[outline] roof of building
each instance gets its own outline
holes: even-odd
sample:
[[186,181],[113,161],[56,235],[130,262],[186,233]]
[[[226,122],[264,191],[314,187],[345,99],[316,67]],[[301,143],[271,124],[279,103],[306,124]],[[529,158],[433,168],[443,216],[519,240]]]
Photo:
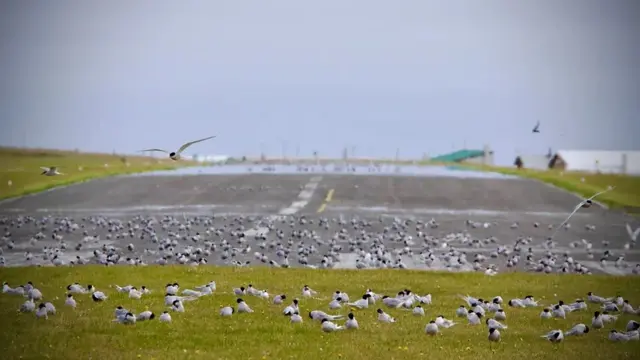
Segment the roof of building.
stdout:
[[472,158],[484,156],[485,153],[484,150],[474,150],[464,149],[452,153],[446,154],[431,158],[432,161],[443,162],[457,162]]

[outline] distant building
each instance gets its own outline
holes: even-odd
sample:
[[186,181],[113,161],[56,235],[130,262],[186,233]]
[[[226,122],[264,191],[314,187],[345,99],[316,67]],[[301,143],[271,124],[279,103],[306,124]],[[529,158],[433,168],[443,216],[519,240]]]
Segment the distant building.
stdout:
[[456,151],[451,153],[438,156],[431,158],[431,161],[437,162],[454,163],[466,162],[487,165],[493,165],[494,161],[494,152],[488,147],[490,146],[486,146],[481,150],[475,150],[465,149]]
[[603,151],[581,150],[559,150],[551,158],[549,164],[549,168],[560,169],[571,171],[577,171],[626,174],[640,175],[640,151]]
[[549,169],[550,161],[553,157],[553,155],[546,154],[548,155],[518,155],[522,163],[522,168],[528,169],[543,170]]
[[621,174],[640,175],[640,151],[602,151],[580,150],[560,150],[554,153],[550,152],[546,155],[519,155],[524,168],[541,170],[550,169],[557,169],[569,171],[579,171],[597,173],[612,173]]
[[226,162],[230,157],[226,155],[207,155],[195,154],[192,156],[192,160],[200,162],[222,163]]

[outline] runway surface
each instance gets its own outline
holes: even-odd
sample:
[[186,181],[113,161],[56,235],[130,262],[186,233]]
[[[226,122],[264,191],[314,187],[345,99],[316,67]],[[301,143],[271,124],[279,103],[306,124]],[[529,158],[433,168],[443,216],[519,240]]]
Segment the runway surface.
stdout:
[[[574,195],[532,180],[440,168],[416,175],[407,169],[370,174],[366,167],[358,168],[355,175],[328,170],[316,172],[286,171],[263,173],[261,169],[232,168],[217,167],[188,170],[190,174],[163,173],[101,179],[0,203],[0,221],[5,233],[1,241],[6,266],[30,264],[50,265],[53,254],[43,255],[65,243],[66,249],[58,250],[58,257],[66,263],[79,257],[92,260],[94,250],[113,245],[124,263],[128,257],[151,264],[164,254],[157,249],[164,238],[180,239],[169,248],[175,253],[187,249],[186,264],[204,257],[209,264],[235,261],[268,266],[270,260],[283,263],[282,247],[288,248],[290,266],[321,265],[322,256],[334,252],[333,268],[355,268],[358,249],[367,249],[376,234],[392,234],[384,242],[385,249],[396,250],[406,268],[469,271],[477,253],[488,257],[481,265],[496,264],[499,271],[523,270],[528,267],[525,260],[528,252],[537,262],[550,250],[544,247],[545,239],[551,234],[550,225],[558,226],[581,200]],[[559,230],[552,253],[559,254],[558,264],[564,263],[565,253],[595,273],[630,274],[640,259],[640,249],[634,248],[626,224],[635,230],[640,224],[632,217],[595,206],[579,212],[570,222],[571,228]],[[532,238],[522,248],[520,261],[512,268],[505,267],[513,253],[513,245],[520,236]],[[450,266],[451,248],[465,253],[468,263]],[[157,244],[142,230],[151,218],[156,220]],[[60,225],[60,219],[65,218],[79,227],[70,231],[70,225]],[[63,238],[52,239],[52,231],[55,227],[67,229],[56,233]],[[427,265],[419,253],[433,253]],[[256,251],[267,257],[264,263],[255,257]],[[609,252],[603,267],[600,262],[605,252]],[[31,240],[39,231],[45,238]],[[168,228],[164,233],[160,227],[164,220]],[[212,251],[193,254],[198,248]],[[189,224],[188,228],[179,228],[178,223]],[[24,253],[32,253],[32,258],[27,261]],[[133,251],[126,250],[129,243],[135,247]],[[507,253],[503,255],[501,245],[506,245]],[[36,226],[33,221],[48,219]]]

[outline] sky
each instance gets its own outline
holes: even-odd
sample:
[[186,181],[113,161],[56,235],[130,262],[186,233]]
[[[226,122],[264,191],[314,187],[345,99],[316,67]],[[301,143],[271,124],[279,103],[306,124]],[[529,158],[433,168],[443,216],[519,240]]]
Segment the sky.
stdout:
[[[466,147],[473,149],[490,145],[499,163],[511,163],[516,154],[545,154],[549,149],[640,150],[640,41],[640,2],[633,0],[540,0],[536,1],[478,0],[322,0],[171,1],[167,0],[51,1],[21,0],[0,3],[0,145],[131,153],[150,147],[176,149],[184,142],[216,134],[218,138],[195,145],[192,153],[243,156],[271,155],[308,156],[315,150],[322,156],[340,156],[345,146],[357,156],[394,157],[398,148],[401,158],[420,158],[424,153],[433,156]],[[541,124],[539,135],[530,131],[538,120]]]

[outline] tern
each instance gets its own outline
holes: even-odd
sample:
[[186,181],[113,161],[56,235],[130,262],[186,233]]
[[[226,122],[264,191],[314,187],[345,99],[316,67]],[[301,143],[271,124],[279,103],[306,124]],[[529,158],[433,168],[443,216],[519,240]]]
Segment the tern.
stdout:
[[540,131],[539,132],[540,123],[538,120],[535,126],[532,131],[534,133],[539,133]]
[[50,176],[65,175],[64,174],[59,172],[56,166],[51,166],[53,167],[40,167],[43,171],[41,174],[41,175]]
[[578,203],[574,209],[569,215],[554,231],[548,239],[552,239],[558,231],[560,229],[567,224],[570,219],[575,215],[579,209],[584,208],[590,208],[593,203],[593,199],[607,192],[611,191],[615,189],[615,187],[609,186],[608,188],[593,195],[589,198],[585,199]]
[[185,143],[178,150],[174,152],[170,152],[162,149],[154,148],[150,149],[140,150],[140,152],[161,152],[168,153],[170,158],[175,161],[180,160],[181,158],[181,153],[190,146],[197,143],[214,138],[215,138],[215,136],[211,136],[206,138],[205,138]]

